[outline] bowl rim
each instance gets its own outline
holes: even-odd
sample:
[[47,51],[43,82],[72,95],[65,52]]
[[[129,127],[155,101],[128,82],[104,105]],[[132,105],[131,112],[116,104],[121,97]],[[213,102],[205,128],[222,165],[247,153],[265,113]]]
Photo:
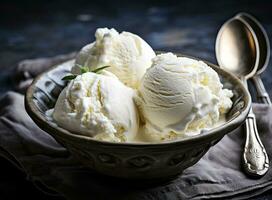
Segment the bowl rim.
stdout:
[[[230,132],[242,124],[245,120],[249,112],[252,103],[250,94],[248,90],[246,90],[242,83],[236,76],[229,72],[221,68],[217,65],[205,60],[184,54],[176,52],[171,52],[178,56],[186,57],[194,59],[200,61],[202,61],[213,68],[215,68],[230,77],[238,84],[239,84],[244,94],[245,103],[244,106],[239,114],[225,123],[217,127],[211,129],[207,131],[203,134],[198,134],[193,136],[160,142],[118,142],[102,141],[91,138],[91,137],[73,133],[61,127],[57,126],[57,127],[50,123],[48,121],[40,112],[38,108],[35,104],[32,98],[35,90],[36,84],[44,75],[51,71],[55,69],[64,63],[73,61],[75,59],[71,59],[53,66],[36,77],[28,88],[26,92],[25,99],[25,107],[28,114],[37,125],[43,130],[49,134],[60,139],[63,137],[67,137],[73,139],[80,140],[84,142],[89,142],[95,144],[110,146],[121,147],[162,147],[172,145],[186,145],[196,143],[203,143],[208,140],[211,140],[211,138],[218,138],[222,135],[223,136],[228,133],[223,133],[222,129],[227,129],[227,127],[234,127]],[[162,51],[156,51],[156,55],[168,52]]]

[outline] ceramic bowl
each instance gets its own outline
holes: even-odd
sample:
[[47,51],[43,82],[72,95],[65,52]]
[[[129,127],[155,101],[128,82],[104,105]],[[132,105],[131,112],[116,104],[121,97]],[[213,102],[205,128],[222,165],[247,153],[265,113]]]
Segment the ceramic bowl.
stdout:
[[182,173],[183,170],[193,165],[214,145],[221,140],[224,135],[230,132],[242,124],[245,120],[251,104],[251,97],[238,78],[215,65],[211,63],[205,62],[210,66],[218,73],[225,88],[231,89],[234,93],[233,102],[233,106],[227,115],[227,119],[225,123],[202,134],[178,140],[159,143],[118,143],[99,141],[85,136],[74,134],[62,128],[57,126],[48,119],[45,114],[46,111],[53,108],[58,97],[63,88],[67,85],[67,82],[60,80],[69,72],[74,61],[71,60],[53,67],[36,78],[28,89],[25,98],[25,106],[27,111],[30,116],[39,127],[51,135],[60,143],[64,146],[80,161],[85,165],[103,174],[115,177],[130,179],[141,179],[158,180],[170,178]]

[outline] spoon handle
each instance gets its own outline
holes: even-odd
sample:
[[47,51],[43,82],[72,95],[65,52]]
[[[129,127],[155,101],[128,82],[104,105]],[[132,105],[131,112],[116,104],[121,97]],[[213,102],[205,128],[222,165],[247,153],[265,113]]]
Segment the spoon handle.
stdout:
[[267,92],[259,75],[257,75],[253,77],[253,81],[255,86],[256,86],[257,94],[259,100],[264,103],[271,106],[271,101]]
[[245,171],[250,175],[257,176],[262,176],[268,171],[269,167],[269,161],[268,156],[264,147],[259,137],[258,130],[257,130],[255,114],[253,113],[252,108],[251,108],[247,118],[246,121],[246,141],[243,154],[244,166]]

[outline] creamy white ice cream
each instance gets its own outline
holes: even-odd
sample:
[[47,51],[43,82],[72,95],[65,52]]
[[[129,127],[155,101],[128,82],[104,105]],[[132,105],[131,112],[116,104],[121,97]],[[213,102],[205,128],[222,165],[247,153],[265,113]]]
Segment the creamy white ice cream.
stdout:
[[132,141],[138,131],[138,116],[135,104],[132,97],[136,94],[134,90],[126,86],[121,82],[114,75],[107,71],[105,75],[92,73],[88,72],[78,76],[68,84],[68,86],[61,92],[54,109],[53,118],[57,123],[60,126],[75,133],[93,137],[102,140],[119,142]]
[[185,134],[185,132],[195,132],[213,125],[219,120],[220,115],[225,113],[232,107],[232,102],[230,99],[232,96],[232,92],[226,89],[222,89],[223,86],[220,81],[218,74],[211,68],[203,62],[183,57],[178,57],[171,53],[159,55],[153,59],[153,65],[147,71],[142,80],[136,100],[141,112],[143,122],[145,123],[144,128],[145,136],[152,141],[156,141],[174,139]]
[[111,66],[105,70],[112,72],[114,74],[126,85],[133,88],[138,88],[140,81],[142,77],[146,71],[146,69],[150,67],[152,63],[151,61],[155,56],[155,54],[151,47],[142,39],[138,36],[134,34],[127,32],[123,32],[119,34],[115,29],[100,28],[95,32],[96,41],[83,47],[79,53],[76,58],[75,65],[72,69],[72,73],[79,74],[81,69],[77,65],[86,66],[92,70],[100,67],[107,66]]

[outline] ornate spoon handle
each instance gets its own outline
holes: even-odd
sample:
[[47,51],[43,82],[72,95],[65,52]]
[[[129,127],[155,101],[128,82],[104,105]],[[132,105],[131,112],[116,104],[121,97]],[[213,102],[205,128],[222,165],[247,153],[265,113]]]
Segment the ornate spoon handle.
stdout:
[[269,167],[269,161],[268,156],[264,147],[259,137],[258,131],[256,125],[256,121],[255,116],[252,110],[252,108],[246,120],[246,141],[243,154],[244,166],[245,171],[250,175],[257,176],[262,176],[268,171]]
[[271,101],[267,92],[259,75],[257,75],[252,78],[257,91],[258,99],[262,102],[271,106]]

